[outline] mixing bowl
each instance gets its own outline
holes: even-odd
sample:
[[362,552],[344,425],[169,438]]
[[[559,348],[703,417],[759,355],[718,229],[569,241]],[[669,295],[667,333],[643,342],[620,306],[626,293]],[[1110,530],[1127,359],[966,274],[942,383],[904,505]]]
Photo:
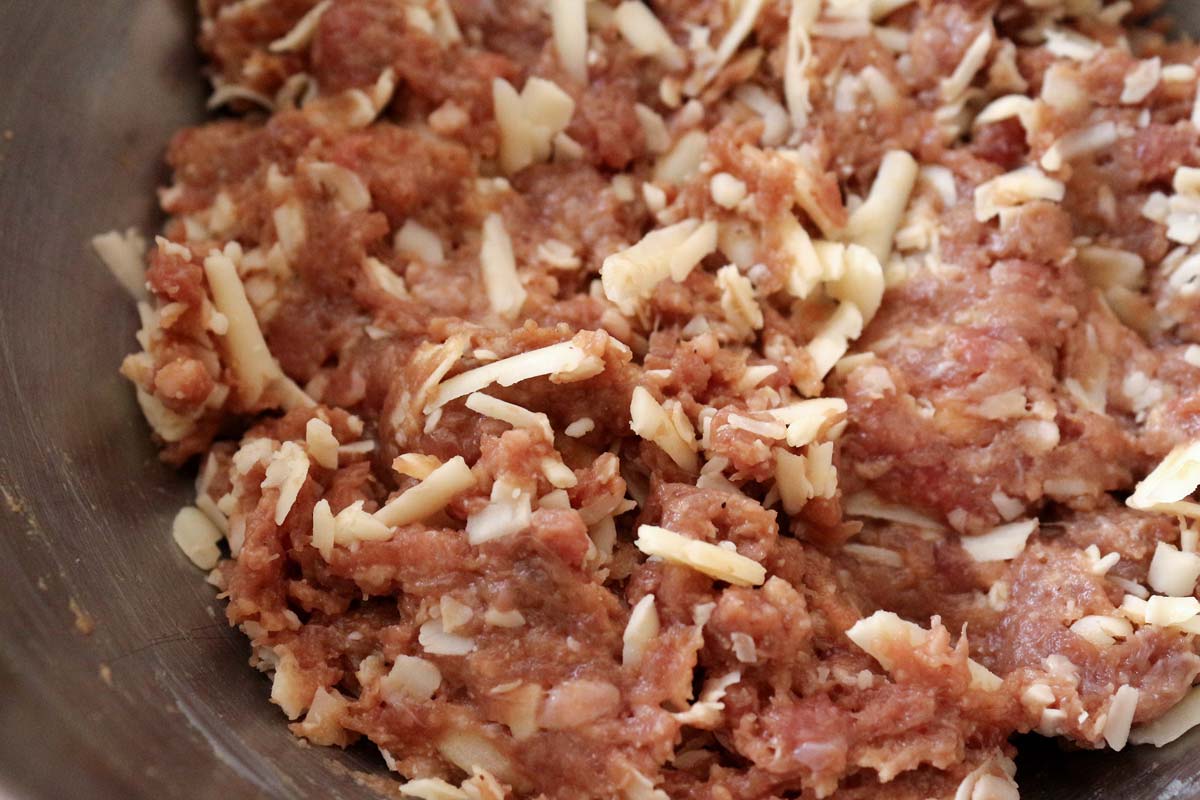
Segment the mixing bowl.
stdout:
[[[0,383],[0,797],[129,800],[137,798],[370,798],[396,795],[374,751],[309,748],[288,733],[279,709],[267,703],[268,679],[247,666],[248,646],[226,623],[213,591],[172,542],[168,533],[173,513],[191,498],[190,478],[159,464],[129,386],[115,370],[132,345],[137,316],[128,298],[88,250],[93,233],[133,224],[152,232],[159,223],[152,189],[166,178],[160,155],[175,129],[203,118],[204,90],[193,45],[195,0],[0,0]],[[1019,776],[1026,799],[1200,798],[1200,730],[1163,749],[1131,748],[1120,754],[1067,752],[1033,736],[1023,741]],[[1181,0],[1175,10],[1200,30],[1200,3]]]

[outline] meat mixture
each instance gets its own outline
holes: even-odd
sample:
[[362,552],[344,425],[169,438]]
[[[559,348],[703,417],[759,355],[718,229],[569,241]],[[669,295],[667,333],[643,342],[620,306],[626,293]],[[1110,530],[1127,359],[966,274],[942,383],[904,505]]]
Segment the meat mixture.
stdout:
[[168,462],[197,468],[197,501],[178,515],[173,537],[210,576],[295,735],[321,746],[375,745],[404,795],[424,800],[862,798],[1016,799],[1012,736],[1033,731],[1085,749],[1168,743],[1200,720],[1200,623],[1197,483],[1200,479],[1200,47],[1178,39],[1148,0],[200,0],[201,36],[220,117],[174,136],[167,155],[174,179],[159,194],[168,222],[148,249],[135,232],[97,237],[96,246],[141,302],[140,350],[122,365]]

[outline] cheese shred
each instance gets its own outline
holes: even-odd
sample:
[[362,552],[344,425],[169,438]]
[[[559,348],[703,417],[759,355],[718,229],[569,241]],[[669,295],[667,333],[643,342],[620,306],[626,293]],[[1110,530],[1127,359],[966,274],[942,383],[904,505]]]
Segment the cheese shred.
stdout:
[[387,503],[374,514],[375,519],[390,527],[397,527],[424,519],[442,509],[458,495],[475,485],[475,478],[462,456],[456,456],[434,470],[422,481]]
[[713,578],[739,586],[760,586],[766,579],[765,568],[753,560],[736,552],[718,545],[687,537],[675,532],[654,525],[640,525],[635,545],[645,554],[661,558],[669,562],[689,567]]

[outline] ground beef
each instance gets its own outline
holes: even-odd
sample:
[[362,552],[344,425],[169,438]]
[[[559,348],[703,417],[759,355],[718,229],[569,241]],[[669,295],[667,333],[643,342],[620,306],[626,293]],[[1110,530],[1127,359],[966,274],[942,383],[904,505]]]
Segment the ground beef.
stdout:
[[169,462],[200,461],[198,515],[181,515],[175,538],[225,547],[211,575],[296,734],[322,746],[372,742],[412,796],[458,798],[849,798],[1013,797],[1011,736],[1036,730],[1086,748],[1123,747],[1127,732],[1175,707],[1200,673],[1193,623],[1148,623],[1139,598],[1161,593],[1160,554],[1193,560],[1197,534],[1187,521],[1125,507],[1125,498],[1164,457],[1200,435],[1200,337],[1194,232],[1200,143],[1192,112],[1200,50],[1138,26],[1152,5],[999,2],[891,3],[840,3],[806,19],[803,2],[586,3],[587,52],[561,52],[573,3],[512,2],[374,0],[204,1],[200,40],[225,118],[177,134],[166,154],[174,179],[160,194],[169,222],[149,253],[139,351],[123,365]]

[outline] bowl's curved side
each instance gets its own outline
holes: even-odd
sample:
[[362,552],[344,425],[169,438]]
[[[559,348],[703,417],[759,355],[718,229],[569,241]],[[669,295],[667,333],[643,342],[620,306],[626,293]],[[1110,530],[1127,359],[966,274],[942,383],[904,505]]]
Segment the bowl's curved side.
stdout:
[[133,304],[88,250],[93,233],[134,224],[151,233],[159,223],[152,189],[164,181],[163,150],[173,131],[202,117],[204,91],[192,42],[195,0],[90,0],[86,3],[7,0],[0,37],[0,225],[0,379],[4,413],[0,415],[0,680],[0,795],[86,798],[367,797],[350,772],[369,763],[361,756],[314,758],[287,731],[278,710],[266,703],[269,683],[247,665],[248,650],[241,636],[227,627],[213,591],[170,541],[173,512],[189,499],[188,479],[159,464],[126,382],[116,372],[138,322]]
[[[137,327],[133,305],[86,249],[92,233],[132,224],[151,232],[158,223],[152,189],[162,181],[161,150],[173,131],[200,118],[204,93],[191,43],[192,0],[90,0],[86,3],[7,0],[0,44],[0,275],[0,509],[0,768],[0,796],[93,798],[376,797],[357,771],[379,767],[363,754],[323,751],[319,757],[290,737],[277,710],[266,702],[267,682],[247,666],[243,639],[226,626],[212,590],[176,549],[167,533],[174,510],[191,498],[187,479],[158,464],[128,387],[115,373]],[[1052,745],[1032,743],[1019,773],[1029,798],[1200,798],[1193,762],[1199,733],[1162,750],[1136,748],[1121,754],[1063,754]],[[1174,7],[1200,31],[1200,3],[1179,0]]]

